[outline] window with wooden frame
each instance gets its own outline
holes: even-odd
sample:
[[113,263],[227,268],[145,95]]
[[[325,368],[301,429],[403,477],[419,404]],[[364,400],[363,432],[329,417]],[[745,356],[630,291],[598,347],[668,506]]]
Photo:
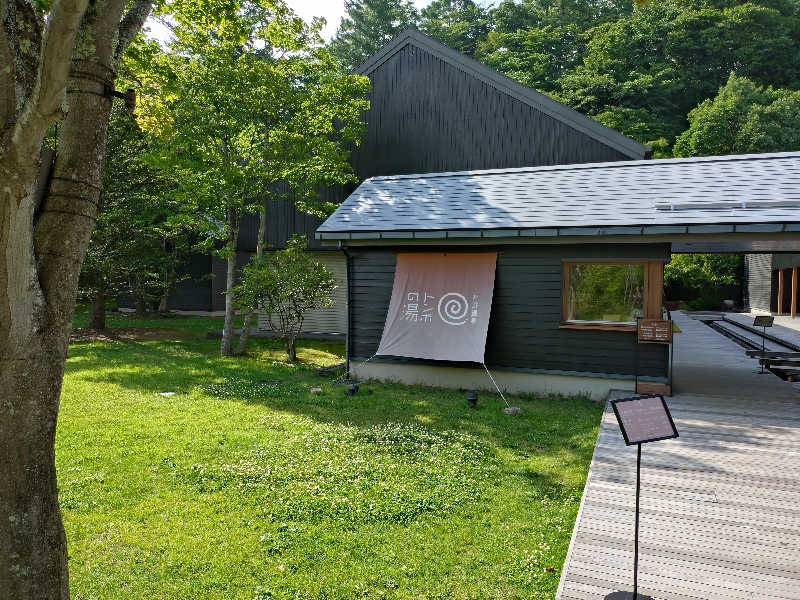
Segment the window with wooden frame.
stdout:
[[662,312],[663,278],[663,261],[576,261],[563,263],[562,286],[562,328],[634,331],[637,318],[661,318]]

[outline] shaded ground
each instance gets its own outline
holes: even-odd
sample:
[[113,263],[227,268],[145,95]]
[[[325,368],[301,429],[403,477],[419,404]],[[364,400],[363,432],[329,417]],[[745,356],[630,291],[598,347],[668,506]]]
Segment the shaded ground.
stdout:
[[[524,412],[518,417],[504,416],[500,399],[482,394],[477,410],[469,410],[462,395],[449,390],[364,383],[355,397],[347,396],[345,387],[315,373],[316,367],[341,362],[342,343],[304,340],[297,365],[286,364],[279,341],[256,339],[247,358],[219,359],[217,341],[204,339],[205,330],[220,327],[220,319],[183,317],[149,322],[111,321],[124,327],[102,339],[89,336],[69,349],[57,443],[60,498],[69,540],[72,598],[348,599],[353,598],[553,598],[596,436],[601,409],[586,399],[515,397]],[[260,381],[280,381],[281,385],[261,385]]]
[[134,341],[157,340],[178,339],[184,337],[186,333],[182,330],[173,328],[126,328],[118,327],[111,329],[99,330],[87,328],[77,328],[73,329],[70,339],[71,343],[77,342],[96,341]]

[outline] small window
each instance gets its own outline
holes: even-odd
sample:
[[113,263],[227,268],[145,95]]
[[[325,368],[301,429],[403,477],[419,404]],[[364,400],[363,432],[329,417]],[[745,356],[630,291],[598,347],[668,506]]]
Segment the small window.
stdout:
[[615,263],[568,262],[564,264],[563,277],[563,328],[633,329],[639,317],[658,318],[661,313],[661,303],[663,263],[654,261]]

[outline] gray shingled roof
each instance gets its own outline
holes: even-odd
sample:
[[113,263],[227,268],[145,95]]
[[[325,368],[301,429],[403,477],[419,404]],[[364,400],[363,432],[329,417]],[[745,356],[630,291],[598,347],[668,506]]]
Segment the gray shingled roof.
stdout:
[[383,237],[446,237],[476,237],[632,233],[718,233],[738,231],[800,231],[800,152],[603,163],[561,166],[376,177],[364,181],[316,231],[319,239],[349,239]]
[[509,95],[580,132],[601,142],[633,159],[644,159],[651,153],[651,148],[640,143],[600,123],[497,71],[492,69],[465,55],[450,48],[413,28],[408,28],[400,33],[371,56],[357,69],[357,73],[367,75],[408,44],[412,44],[422,49],[504,93]]

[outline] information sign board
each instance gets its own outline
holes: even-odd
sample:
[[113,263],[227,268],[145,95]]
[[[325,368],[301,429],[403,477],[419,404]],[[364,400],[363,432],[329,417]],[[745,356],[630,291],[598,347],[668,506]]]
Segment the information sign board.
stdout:
[[754,318],[753,326],[762,327],[772,327],[774,322],[774,316],[768,315],[759,315]]
[[663,396],[657,395],[641,395],[612,401],[612,406],[622,432],[626,445],[632,445],[679,437],[678,433]]
[[638,319],[637,324],[637,338],[639,343],[648,343],[671,344],[672,340],[673,329],[671,320],[651,319]]

